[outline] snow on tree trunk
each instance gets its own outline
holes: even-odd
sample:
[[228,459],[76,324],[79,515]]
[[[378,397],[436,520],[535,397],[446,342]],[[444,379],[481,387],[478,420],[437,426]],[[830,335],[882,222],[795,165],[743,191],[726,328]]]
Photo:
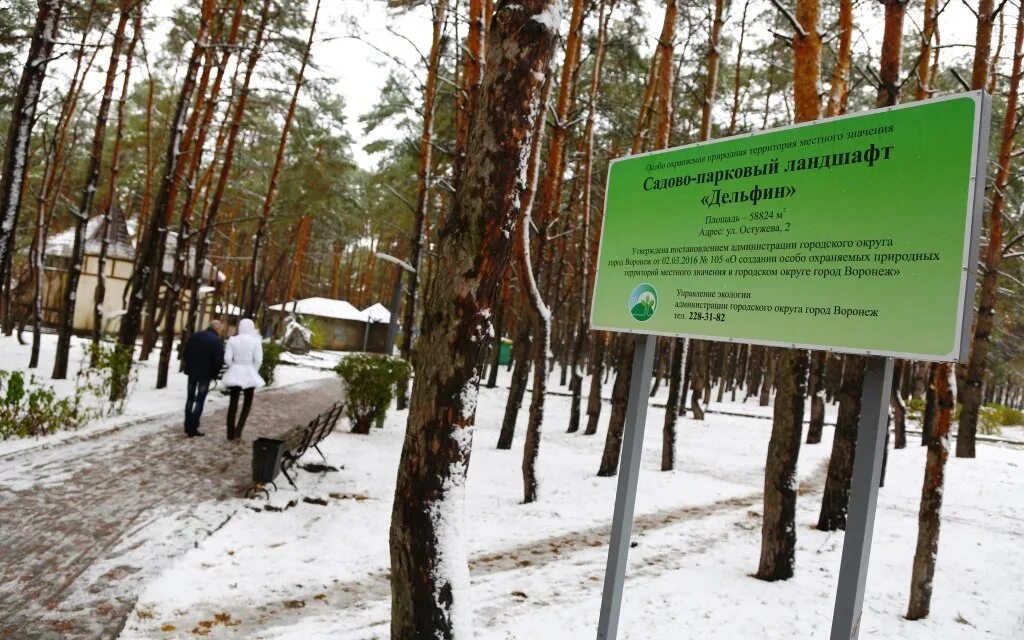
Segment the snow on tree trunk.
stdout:
[[437,237],[436,270],[447,277],[433,279],[424,301],[424,319],[414,361],[417,374],[412,389],[410,411],[397,481],[390,536],[393,640],[467,639],[472,635],[468,568],[461,531],[465,475],[470,455],[481,360],[491,329],[490,311],[507,264],[521,207],[535,121],[542,116],[542,86],[554,52],[560,18],[557,0],[523,0],[498,4],[488,36],[486,63],[477,110],[473,118],[465,166],[451,211]]
[[[428,200],[431,178],[434,117],[439,69],[444,42],[443,31],[447,9],[447,0],[436,0],[433,4],[432,35],[423,100],[423,113],[417,173],[417,196],[411,240],[410,260],[413,270],[409,276],[408,294],[404,313],[402,342],[400,348],[401,357],[409,361],[412,351],[412,344],[416,321],[420,279],[423,271],[423,257],[425,242]],[[405,409],[407,402],[407,387],[403,383],[398,390],[397,409]]]
[[32,130],[36,120],[35,115],[47,67],[52,54],[63,4],[63,0],[39,0],[35,26],[30,40],[27,58],[13,102],[2,170],[0,174],[0,276],[5,274],[10,258],[8,253],[19,215],[27,172],[27,166]]
[[271,0],[264,0],[253,40],[250,46],[243,78],[228,126],[228,130],[220,173],[212,196],[208,205],[205,209],[199,227],[195,250],[192,284],[190,292],[190,306],[185,328],[190,334],[196,330],[200,312],[200,289],[204,282],[203,273],[210,245],[212,228],[218,218],[231,172],[241,125],[248,102],[251,81],[257,64],[262,55],[265,35],[270,13]]
[[[130,285],[126,311],[121,320],[118,341],[122,349],[133,351],[142,326],[143,307],[153,296],[152,290],[157,287],[159,273],[162,268],[162,251],[164,234],[170,213],[174,211],[174,204],[183,171],[181,153],[181,146],[185,133],[185,120],[195,87],[198,69],[208,43],[209,26],[213,16],[215,3],[211,0],[204,0],[195,39],[181,88],[176,103],[165,155],[165,163],[158,194],[156,208],[150,216],[137,246],[136,262]],[[112,387],[112,400],[122,399],[114,396],[128,386],[116,380]]]
[[938,414],[933,435],[928,447],[918,522],[919,528],[912,573],[908,611],[906,617],[911,620],[923,619],[929,615],[941,522],[941,511],[945,479],[945,466],[949,455],[950,443],[950,428],[956,403],[955,392],[956,382],[952,367],[947,363],[937,365],[934,380],[938,402]]
[[[185,152],[187,156],[186,179],[186,199],[181,212],[174,251],[172,272],[165,288],[161,347],[158,363],[156,389],[166,388],[168,382],[169,368],[177,327],[182,287],[188,267],[188,259],[194,212],[202,185],[196,183],[202,160],[207,136],[218,104],[218,100],[229,58],[236,42],[244,7],[242,1],[236,3],[226,39],[218,43],[220,55],[218,60],[212,51],[207,57],[199,84],[198,94],[187,130],[195,131],[195,139],[187,141]],[[206,267],[204,261],[196,265],[192,275],[194,281]],[[216,76],[210,86],[209,75],[216,64]],[[182,345],[190,335],[186,325]],[[205,95],[209,84],[209,96]],[[200,296],[197,289],[195,295]]]
[[84,260],[86,224],[91,215],[99,180],[110,107],[113,100],[114,84],[124,42],[124,37],[130,15],[130,8],[126,0],[122,0],[110,52],[110,57],[95,125],[85,183],[77,209],[73,211],[75,218],[74,237],[63,297],[63,308],[59,327],[52,378],[64,380],[67,376],[71,337],[74,325],[77,291]]
[[[978,298],[978,308],[961,400],[962,408],[957,431],[956,456],[962,458],[972,458],[976,455],[975,444],[979,414],[982,401],[982,388],[985,381],[986,365],[994,324],[995,308],[999,293],[998,283],[999,271],[1003,256],[1003,221],[1014,150],[1014,139],[1020,124],[1017,111],[1022,68],[1022,28],[1024,20],[1019,14],[1015,41],[1013,67],[1005,108],[996,179],[992,189],[988,223],[989,235],[983,258],[982,278]],[[979,41],[981,38],[981,23],[979,19]]]
[[262,302],[261,297],[270,278],[260,270],[260,254],[272,214],[272,207],[277,194],[279,178],[284,165],[286,149],[297,106],[298,98],[305,82],[305,75],[310,59],[321,3],[317,0],[310,26],[308,38],[304,48],[287,112],[285,116],[274,162],[271,168],[267,191],[263,201],[258,227],[254,237],[248,277],[245,283],[249,294],[243,305],[247,315],[253,315],[259,310]]

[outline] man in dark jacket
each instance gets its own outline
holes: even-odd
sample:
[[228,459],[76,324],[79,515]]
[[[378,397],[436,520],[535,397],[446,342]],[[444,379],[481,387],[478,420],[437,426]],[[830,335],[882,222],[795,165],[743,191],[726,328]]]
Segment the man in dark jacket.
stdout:
[[184,372],[188,377],[187,397],[185,411],[185,433],[189,438],[206,435],[199,431],[200,420],[211,381],[217,378],[224,363],[224,346],[220,336],[221,323],[214,319],[206,330],[194,333],[186,343],[184,351]]

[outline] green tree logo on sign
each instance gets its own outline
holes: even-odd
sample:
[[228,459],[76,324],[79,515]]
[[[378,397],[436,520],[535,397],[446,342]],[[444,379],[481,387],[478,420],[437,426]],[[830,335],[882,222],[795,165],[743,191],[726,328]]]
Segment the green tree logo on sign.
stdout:
[[641,322],[649,320],[654,314],[657,307],[657,293],[655,288],[651,284],[643,283],[635,287],[629,299],[629,311],[633,318]]

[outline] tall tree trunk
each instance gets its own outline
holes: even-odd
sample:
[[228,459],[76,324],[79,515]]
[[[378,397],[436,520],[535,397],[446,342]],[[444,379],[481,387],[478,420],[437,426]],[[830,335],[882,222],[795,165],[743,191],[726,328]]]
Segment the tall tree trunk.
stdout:
[[[532,147],[527,172],[526,188],[522,197],[522,218],[520,232],[521,249],[520,253],[522,281],[527,290],[526,295],[533,317],[534,330],[533,359],[534,375],[521,470],[524,490],[524,504],[536,502],[538,495],[538,483],[536,475],[536,462],[538,455],[544,412],[544,397],[546,393],[548,376],[547,359],[551,346],[551,310],[542,298],[531,259],[530,236],[533,225],[532,210],[539,165],[539,159],[544,133],[545,118],[539,116],[535,121],[535,127],[532,136]],[[553,77],[549,72],[541,92],[541,105],[547,105]],[[541,233],[546,233],[545,227],[541,226]],[[541,251],[538,257],[542,257],[542,242]]]
[[[678,12],[677,0],[666,0],[663,27],[658,41],[657,54],[652,60],[658,70],[651,75],[655,80],[657,89],[655,93],[656,110],[659,116],[654,149],[662,149],[668,146],[670,131],[672,98],[671,93],[675,29]],[[635,341],[624,336],[620,338],[621,347],[618,355],[619,359],[612,396],[612,407],[605,447],[598,475],[607,477],[616,473],[621,450],[621,444],[629,392]],[[634,139],[633,153],[639,152],[638,144],[642,144],[642,136]]]
[[929,98],[932,92],[931,84],[932,80],[930,70],[932,47],[932,42],[934,38],[937,20],[937,0],[925,0],[923,11],[923,29],[921,35],[921,46],[916,71],[917,80],[915,91],[915,100],[919,101]]
[[928,446],[918,523],[918,536],[913,566],[908,611],[906,617],[911,620],[918,620],[927,617],[930,611],[933,578],[936,566],[941,519],[941,510],[945,485],[945,466],[948,458],[950,446],[949,438],[953,412],[956,405],[952,367],[945,362],[936,366],[935,383],[939,409],[932,441]]
[[0,173],[0,280],[5,277],[10,259],[9,253],[21,208],[21,202],[28,171],[28,160],[32,130],[36,119],[35,115],[47,69],[52,54],[64,0],[38,0],[38,9],[34,28],[29,43],[28,54],[13,102],[3,161],[3,169]]
[[839,11],[838,38],[839,44],[836,59],[836,63],[833,69],[825,116],[832,117],[845,113],[849,91],[850,70],[852,51],[852,37],[854,28],[853,13],[853,0],[839,0]]
[[730,136],[736,133],[737,122],[741,104],[741,85],[742,65],[747,24],[747,16],[750,0],[745,0],[741,18],[733,85],[733,99],[729,125],[727,133]]
[[[435,106],[437,91],[437,80],[443,45],[443,30],[447,8],[447,0],[435,0],[433,4],[433,27],[431,48],[428,61],[423,103],[423,119],[421,133],[417,174],[417,197],[415,209],[410,262],[414,269],[409,275],[409,288],[403,321],[403,332],[400,350],[402,359],[410,360],[417,316],[417,307],[425,241],[428,200],[431,177]],[[407,403],[407,387],[401,384],[397,400],[398,409],[404,409]]]
[[776,398],[771,438],[769,443],[764,482],[764,508],[761,553],[756,578],[767,581],[786,580],[794,575],[796,539],[795,515],[798,484],[795,473],[800,447],[806,387],[807,358],[804,351],[788,348],[780,353],[781,368],[792,373],[780,379],[780,388]]
[[100,250],[97,259],[97,281],[94,293],[93,308],[93,321],[92,342],[97,346],[102,338],[104,315],[103,307],[105,302],[107,286],[106,266],[109,249],[110,226],[112,219],[112,211],[115,206],[120,208],[116,193],[121,169],[123,134],[125,115],[125,106],[131,93],[131,76],[135,49],[142,35],[142,2],[138,2],[133,10],[133,32],[126,51],[124,72],[119,100],[117,106],[117,120],[111,157],[111,166],[106,199],[102,207],[101,238]]
[[299,95],[304,85],[306,69],[309,63],[320,7],[320,0],[317,0],[306,44],[304,48],[289,106],[284,120],[275,158],[270,174],[267,192],[263,202],[257,230],[254,236],[249,275],[246,282],[250,293],[245,305],[246,313],[252,315],[262,306],[259,298],[262,287],[260,283],[266,281],[265,274],[259,274],[259,265],[260,251],[269,226],[273,205],[278,189],[278,181],[284,164],[285,152],[296,110]]
[[[537,500],[536,459],[538,454],[547,385],[547,358],[551,348],[552,310],[543,299],[533,267],[530,251],[530,233],[534,224],[531,211],[533,186],[539,167],[540,146],[544,131],[543,121],[538,120],[539,126],[533,137],[533,159],[531,163],[532,174],[527,175],[530,196],[524,204],[524,219],[522,231],[523,253],[522,274],[534,323],[533,384],[522,467],[524,483],[524,503],[531,503]],[[554,126],[549,143],[545,176],[541,187],[536,225],[538,230],[537,257],[539,268],[549,272],[545,257],[548,244],[547,238],[549,224],[558,216],[565,168],[564,153],[569,113],[574,93],[574,75],[580,50],[584,7],[584,0],[573,0],[569,28],[554,115]],[[542,97],[545,106],[550,89],[551,76],[549,75]]]
[[847,362],[839,398],[839,408],[826,480],[817,528],[822,531],[845,530],[861,405],[861,395],[864,381],[866,362],[863,356],[855,355],[846,355]]
[[[200,169],[207,136],[218,104],[220,92],[230,55],[236,43],[244,7],[242,0],[237,0],[227,35],[220,38],[220,57],[216,60],[213,49],[208,54],[189,128],[196,131],[195,141],[187,141],[188,165],[185,171],[187,182],[187,195],[182,210],[177,233],[173,266],[166,288],[164,300],[161,348],[158,365],[156,388],[165,388],[168,381],[169,368],[174,342],[178,327],[178,310],[180,305],[182,285],[188,271],[189,243],[191,238],[193,217],[200,193],[208,180],[212,178],[213,162],[200,184],[196,185],[196,177]],[[215,63],[216,75],[209,90],[209,96],[205,96],[210,72]],[[205,263],[198,263],[191,276],[194,281],[205,267]],[[181,345],[192,334],[186,325]],[[197,288],[192,294],[200,296]]]
[[532,361],[530,357],[531,352],[530,324],[527,320],[521,319],[521,327],[513,346],[513,354],[514,366],[502,424],[496,448],[503,450],[510,450],[514,439],[516,424],[526,391]]
[[825,413],[824,388],[824,371],[828,352],[822,351],[816,351],[811,354],[810,369],[808,387],[808,395],[811,403],[810,416],[806,444],[817,444],[821,442],[823,431]]
[[993,24],[996,16],[994,0],[979,0],[976,14],[977,18],[976,37],[972,68],[971,89],[977,90],[985,87],[989,79],[989,70]]
[[113,99],[114,84],[124,43],[124,37],[130,15],[130,7],[127,0],[121,0],[116,27],[112,42],[109,61],[96,121],[85,182],[77,209],[73,211],[75,219],[74,237],[63,296],[63,309],[58,334],[52,378],[64,380],[67,376],[71,337],[73,331],[77,294],[84,259],[86,223],[91,216],[96,192],[98,188],[110,106]]
[[472,633],[467,589],[469,577],[461,539],[465,479],[471,447],[481,360],[480,356],[490,330],[490,311],[510,254],[509,230],[514,231],[519,217],[523,175],[536,119],[542,112],[542,83],[554,53],[559,17],[555,0],[501,1],[488,36],[487,59],[478,107],[473,119],[464,174],[451,211],[438,237],[437,271],[447,277],[434,279],[425,301],[423,329],[415,356],[416,374],[405,440],[399,467],[390,536],[392,600],[391,639],[414,640],[425,638],[468,640]]
[[[209,28],[213,17],[215,1],[204,0],[200,13],[200,19],[195,40],[171,121],[171,131],[168,139],[164,166],[155,208],[148,220],[137,245],[136,265],[130,284],[130,293],[126,310],[121,320],[118,340],[120,347],[129,353],[133,352],[136,340],[142,327],[142,312],[147,300],[147,293],[159,282],[162,266],[157,259],[160,255],[166,226],[173,211],[184,167],[180,149],[187,138],[185,128],[186,117],[195,87],[199,66],[209,42]],[[112,400],[119,400],[126,386],[123,380],[116,380],[112,386]]]
[[583,435],[592,435],[596,434],[603,404],[601,396],[602,390],[602,383],[605,370],[605,353],[609,337],[603,332],[596,332],[592,357],[592,373],[586,413],[588,417],[587,424]]
[[482,76],[482,68],[485,51],[486,27],[487,17],[485,13],[486,9],[484,0],[468,0],[467,13],[468,30],[466,40],[463,62],[462,84],[457,103],[455,152],[453,162],[453,187],[457,190],[461,182],[461,175],[464,164],[467,142],[473,113],[479,100],[480,84]]
[[[1020,121],[1017,113],[1022,67],[1022,37],[1024,33],[1024,16],[1019,14],[1015,39],[1013,65],[1004,114],[1001,143],[997,161],[998,167],[995,181],[992,191],[988,222],[989,234],[983,261],[982,277],[978,298],[978,308],[961,401],[962,408],[957,431],[956,456],[960,458],[972,458],[976,455],[975,444],[987,358],[991,342],[998,291],[999,268],[1003,257],[1003,218],[1006,205],[1006,190],[1009,184],[1014,138]],[[982,35],[979,21],[979,40]]]
[[714,104],[718,80],[718,75],[721,56],[719,48],[721,33],[724,23],[723,13],[724,9],[724,0],[714,0],[714,12],[710,32],[707,55],[707,74],[705,80],[704,96],[701,104],[702,114],[700,134],[700,140],[705,141],[710,139],[712,123],[712,108]]
[[[794,573],[796,534],[795,515],[797,490],[796,469],[801,441],[809,355],[804,350],[790,349],[780,352],[775,376],[778,386],[773,413],[773,430],[767,454],[764,488],[764,516],[761,555],[756,577],[768,581],[789,579]],[[797,0],[795,18],[800,28],[793,38],[794,97],[795,121],[802,122],[816,120],[821,116],[820,77],[821,36],[819,26],[819,0]],[[764,401],[764,388],[771,389],[771,381],[766,381],[761,393]]]
[[[569,432],[578,431],[581,415],[581,409],[583,378],[582,361],[587,346],[590,341],[590,312],[593,282],[590,276],[590,268],[596,261],[597,243],[591,240],[592,193],[594,142],[594,132],[606,50],[606,39],[610,17],[617,0],[601,0],[599,7],[599,20],[594,51],[593,67],[587,101],[587,117],[580,149],[582,169],[580,205],[581,217],[579,277],[582,300],[580,307],[579,328],[574,345],[571,364],[572,372],[571,388],[572,392]],[[593,225],[595,238],[600,236],[600,219]],[[600,398],[598,398],[597,412],[600,413]]]
[[902,449],[906,447],[906,404],[900,388],[900,381],[906,369],[911,363],[905,360],[896,360],[896,373],[891,391],[891,403],[893,419],[894,445],[894,449]]
[[269,17],[272,0],[264,0],[252,44],[250,46],[243,78],[228,126],[228,132],[218,180],[209,203],[205,209],[199,227],[195,250],[194,275],[189,297],[190,301],[189,314],[186,324],[186,329],[190,334],[196,330],[200,311],[200,300],[199,291],[204,281],[203,275],[204,267],[210,246],[211,231],[218,218],[233,165],[238,136],[248,102],[251,81],[257,64],[263,53],[264,40]]

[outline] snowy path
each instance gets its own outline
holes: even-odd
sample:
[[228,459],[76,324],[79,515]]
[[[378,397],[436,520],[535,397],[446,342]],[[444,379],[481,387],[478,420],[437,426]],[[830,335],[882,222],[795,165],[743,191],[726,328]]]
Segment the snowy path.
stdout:
[[227,523],[242,502],[234,499],[249,485],[252,439],[311,419],[337,398],[340,383],[334,377],[258,393],[241,443],[227,443],[224,439],[225,409],[207,410],[202,425],[208,437],[186,440],[178,415],[157,417],[146,423],[0,458],[0,622],[0,638],[76,640],[116,637],[133,606],[140,585],[165,567],[170,561]]
[[[350,581],[337,582],[310,601],[294,598],[266,601],[245,609],[231,608],[230,621],[217,636],[223,638],[254,638],[267,629],[292,627],[317,614],[317,605],[328,604],[333,611],[354,611],[375,605],[386,614],[390,598],[389,574],[385,571],[378,571]],[[573,555],[585,552],[606,553],[611,527],[603,524],[529,542],[497,552],[482,554],[469,559],[473,583],[483,590],[488,582],[502,582],[504,574],[530,568],[572,562]],[[637,516],[634,523],[634,540],[681,524],[706,533],[701,521],[720,518],[724,521],[714,527],[718,531],[745,526],[750,519],[748,510],[758,507],[762,499],[760,491],[705,504],[671,508]],[[670,558],[662,554],[631,571],[633,576],[651,572],[658,575],[681,563],[685,556],[701,554],[725,539],[717,533],[712,536],[693,536],[683,554],[674,548]],[[167,627],[175,630],[211,628],[209,622],[217,620],[218,603],[209,603],[209,607],[202,607],[170,622]],[[800,493],[819,492],[824,484],[827,465],[820,465],[813,475],[801,482]],[[490,613],[507,615],[507,605],[489,613],[484,602],[478,616],[486,619]],[[390,620],[385,617],[365,626],[386,629]]]

